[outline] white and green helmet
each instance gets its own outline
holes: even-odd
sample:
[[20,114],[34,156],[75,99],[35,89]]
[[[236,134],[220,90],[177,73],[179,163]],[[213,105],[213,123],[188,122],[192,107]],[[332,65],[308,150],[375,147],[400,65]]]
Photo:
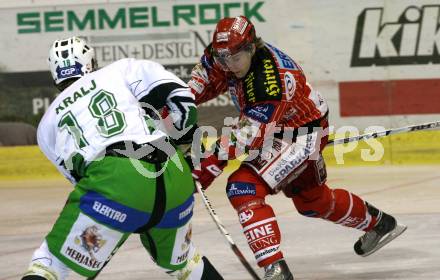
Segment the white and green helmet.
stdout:
[[93,48],[89,47],[84,39],[77,37],[72,37],[54,41],[49,52],[48,62],[54,82],[57,85],[68,79],[81,77],[96,70],[97,66],[94,50]]

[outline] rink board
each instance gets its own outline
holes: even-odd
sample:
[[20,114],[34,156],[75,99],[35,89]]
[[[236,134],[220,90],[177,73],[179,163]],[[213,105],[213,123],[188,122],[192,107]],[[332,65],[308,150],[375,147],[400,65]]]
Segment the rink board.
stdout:
[[[357,147],[351,146],[356,144],[339,145],[338,147],[327,147],[324,151],[324,156],[328,166],[370,166],[387,164],[396,165],[414,164],[418,165],[423,164],[440,164],[440,131],[422,131],[411,133],[405,133],[377,139],[383,145],[383,156],[377,160],[375,154],[381,152],[370,144],[363,141],[359,141]],[[27,179],[39,178],[39,179],[59,177],[58,172],[44,156],[37,146],[23,146],[21,147],[0,147],[0,179],[6,180]],[[233,170],[238,166],[239,162],[235,161],[231,161],[227,170]],[[373,157],[366,157],[362,155],[362,150],[366,150],[367,154],[373,154]],[[367,161],[372,159],[375,161]]]

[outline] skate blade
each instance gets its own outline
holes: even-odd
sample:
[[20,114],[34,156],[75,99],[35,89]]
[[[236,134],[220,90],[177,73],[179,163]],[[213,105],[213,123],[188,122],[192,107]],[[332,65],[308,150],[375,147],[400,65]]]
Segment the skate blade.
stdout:
[[407,226],[399,224],[397,224],[395,228],[384,237],[372,250],[365,253],[360,256],[365,257],[366,257],[372,254],[390,242],[396,238],[404,232],[407,228]]

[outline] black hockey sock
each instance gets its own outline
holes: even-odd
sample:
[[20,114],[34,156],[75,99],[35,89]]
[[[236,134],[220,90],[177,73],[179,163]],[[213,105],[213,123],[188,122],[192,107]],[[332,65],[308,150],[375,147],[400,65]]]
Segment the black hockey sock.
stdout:
[[201,279],[202,280],[223,280],[223,278],[219,273],[209,261],[206,257],[203,256],[202,259],[204,263],[204,267],[203,272]]
[[367,210],[371,216],[378,218],[380,218],[379,216],[381,213],[381,211],[372,205],[367,202],[365,202],[367,209]]
[[47,279],[41,276],[35,275],[26,275],[28,276],[24,276],[21,280],[47,280]]

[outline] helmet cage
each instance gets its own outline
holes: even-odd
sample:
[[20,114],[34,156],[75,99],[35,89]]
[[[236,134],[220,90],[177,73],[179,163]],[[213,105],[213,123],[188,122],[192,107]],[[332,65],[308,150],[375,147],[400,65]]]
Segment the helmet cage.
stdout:
[[86,44],[84,39],[77,37],[71,37],[71,38],[60,40],[56,40],[53,44],[49,52],[48,62],[55,85],[59,85],[65,81],[74,78],[79,78],[97,69],[94,50]]

